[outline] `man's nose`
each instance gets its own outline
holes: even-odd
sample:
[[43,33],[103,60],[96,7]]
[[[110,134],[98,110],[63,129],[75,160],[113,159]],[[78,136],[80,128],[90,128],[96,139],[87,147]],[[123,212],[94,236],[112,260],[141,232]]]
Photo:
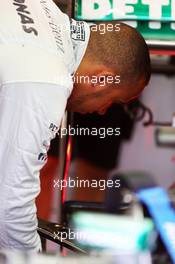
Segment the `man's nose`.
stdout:
[[104,115],[106,113],[107,109],[102,110],[98,111],[99,116],[100,115]]
[[104,115],[107,111],[111,105],[111,104],[106,107],[98,111],[99,116],[100,115]]

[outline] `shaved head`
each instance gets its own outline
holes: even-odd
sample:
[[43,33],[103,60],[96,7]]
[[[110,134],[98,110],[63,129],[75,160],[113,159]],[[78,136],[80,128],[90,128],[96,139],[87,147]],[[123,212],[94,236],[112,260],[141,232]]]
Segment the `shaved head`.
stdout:
[[90,39],[87,51],[87,55],[92,62],[104,65],[116,71],[121,77],[121,85],[124,86],[131,87],[137,85],[142,79],[142,86],[146,86],[150,80],[151,72],[149,51],[144,39],[137,30],[127,25],[122,23],[118,23],[120,30],[118,31],[115,30],[109,31],[107,29],[108,25],[112,24],[114,29],[116,28],[116,20],[111,22],[104,22],[103,24],[106,28],[105,34],[102,35],[100,28],[100,23],[95,24],[97,25],[96,30],[92,30]]
[[134,28],[119,22],[110,22],[98,23],[91,26],[91,31],[90,38],[86,52],[76,72],[76,76],[89,77],[87,78],[83,78],[83,83],[76,79],[73,91],[68,101],[67,108],[69,110],[82,113],[88,113],[97,112],[100,114],[104,114],[113,103],[126,103],[137,98],[141,93],[150,80],[151,72],[150,57],[148,48],[144,39]]

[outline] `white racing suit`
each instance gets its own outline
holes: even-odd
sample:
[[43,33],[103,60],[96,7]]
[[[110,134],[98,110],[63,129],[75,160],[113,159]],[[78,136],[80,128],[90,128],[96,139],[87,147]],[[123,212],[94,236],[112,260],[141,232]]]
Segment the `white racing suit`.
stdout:
[[83,22],[70,21],[68,17],[60,11],[56,5],[50,0],[3,0],[1,4],[0,13],[0,248],[37,251],[41,250],[41,246],[39,237],[37,233],[37,224],[35,200],[40,190],[39,173],[41,169],[47,161],[47,152],[49,148],[50,142],[55,136],[65,110],[68,97],[70,96],[73,86],[71,75],[75,72],[81,61],[86,49],[90,33],[88,25]]

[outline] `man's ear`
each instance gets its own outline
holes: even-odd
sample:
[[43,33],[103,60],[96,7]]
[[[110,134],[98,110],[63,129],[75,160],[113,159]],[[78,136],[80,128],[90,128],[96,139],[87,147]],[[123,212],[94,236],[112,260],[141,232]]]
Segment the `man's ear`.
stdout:
[[91,76],[91,83],[93,87],[101,89],[106,87],[106,88],[113,83],[114,83],[115,79],[115,74],[114,76],[113,72],[107,71],[101,71],[101,72]]

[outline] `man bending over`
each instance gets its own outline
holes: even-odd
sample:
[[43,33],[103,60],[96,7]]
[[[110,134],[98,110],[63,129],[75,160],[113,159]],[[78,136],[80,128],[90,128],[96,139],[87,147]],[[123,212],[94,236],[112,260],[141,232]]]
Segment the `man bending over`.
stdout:
[[6,0],[1,2],[0,15],[0,199],[1,203],[0,210],[0,247],[3,248],[38,251],[41,249],[40,239],[37,233],[37,224],[35,200],[40,191],[39,173],[47,160],[47,152],[51,141],[55,136],[57,132],[66,107],[70,111],[85,113],[97,112],[102,115],[112,103],[126,103],[140,95],[150,78],[150,61],[148,49],[144,40],[136,30],[121,23],[119,31],[110,31],[102,35],[99,29],[93,30],[85,23],[71,20],[59,10],[52,0]]

